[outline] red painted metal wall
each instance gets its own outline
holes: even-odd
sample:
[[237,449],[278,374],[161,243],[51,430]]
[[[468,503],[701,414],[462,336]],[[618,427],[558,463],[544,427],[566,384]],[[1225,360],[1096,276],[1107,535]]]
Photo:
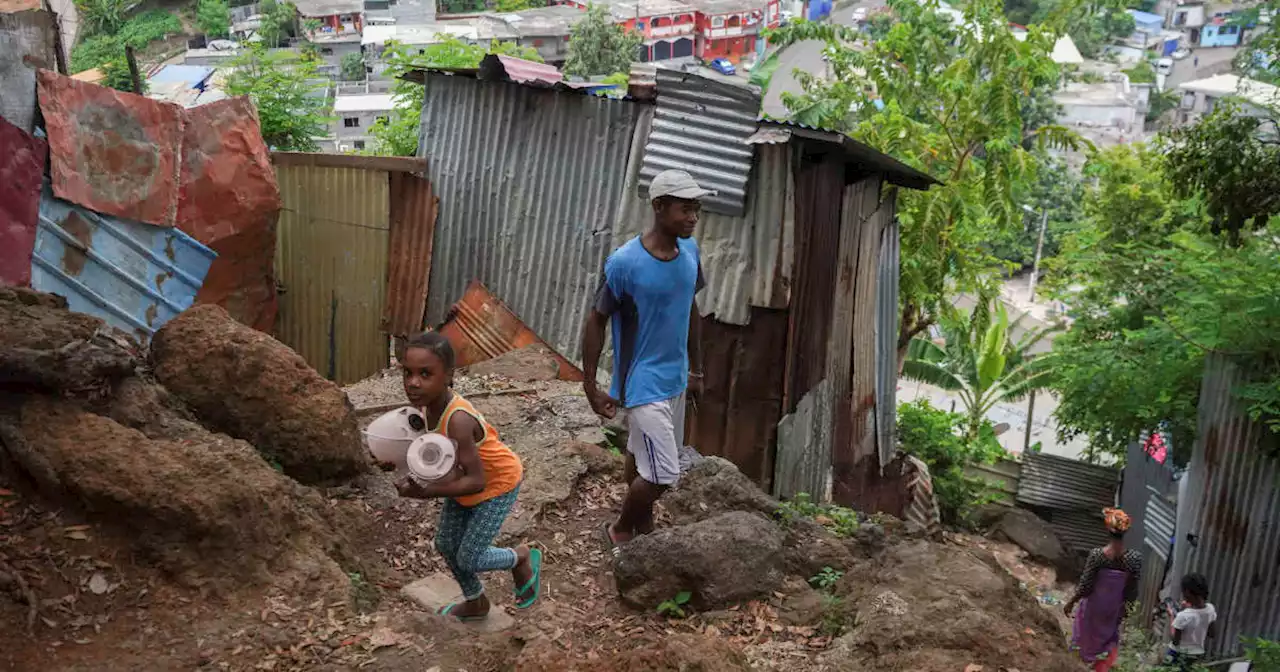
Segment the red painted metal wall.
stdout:
[[46,143],[0,117],[0,284],[25,286],[30,284],[33,246],[35,241],[41,192],[41,182],[48,148]]

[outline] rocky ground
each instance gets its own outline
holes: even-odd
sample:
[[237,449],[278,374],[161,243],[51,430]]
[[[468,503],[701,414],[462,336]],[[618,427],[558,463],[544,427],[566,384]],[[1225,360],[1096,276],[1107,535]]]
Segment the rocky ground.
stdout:
[[[721,459],[702,460],[664,502],[659,532],[626,548],[617,562],[604,549],[599,531],[620,503],[620,461],[576,385],[555,381],[537,353],[522,353],[460,373],[456,387],[475,403],[525,461],[526,479],[516,513],[503,529],[504,540],[534,542],[546,551],[543,600],[527,613],[510,609],[510,576],[492,575],[486,582],[496,607],[511,610],[516,624],[507,632],[487,634],[427,614],[399,592],[406,583],[444,568],[432,546],[438,504],[397,498],[385,475],[363,467],[352,477],[346,440],[318,447],[325,470],[309,470],[304,447],[258,424],[264,416],[291,423],[296,411],[270,407],[293,394],[306,396],[306,407],[328,409],[311,436],[343,437],[400,397],[394,371],[348,388],[350,413],[332,404],[336,389],[307,378],[292,388],[270,373],[297,376],[292,353],[252,339],[245,358],[207,357],[207,366],[162,365],[152,379],[155,357],[39,297],[0,290],[0,536],[0,669],[113,670],[783,670],[1044,671],[1079,669],[1064,652],[1059,624],[1024,586],[1045,583],[1008,547],[968,536],[929,540],[893,519],[868,519],[833,534],[829,518],[787,514]],[[199,331],[209,353],[247,336],[207,314],[180,327]],[[217,391],[194,380],[237,381],[216,405]]]

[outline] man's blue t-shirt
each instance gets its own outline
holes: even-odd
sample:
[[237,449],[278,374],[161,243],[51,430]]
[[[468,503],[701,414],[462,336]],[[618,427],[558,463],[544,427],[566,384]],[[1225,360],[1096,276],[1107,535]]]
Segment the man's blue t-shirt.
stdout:
[[674,259],[665,262],[652,255],[637,236],[615,250],[605,262],[604,277],[596,298],[596,310],[611,317],[615,355],[611,395],[629,408],[677,397],[686,389],[688,381],[688,344],[690,316],[695,294],[703,285],[697,242],[691,239],[677,239],[678,253]]

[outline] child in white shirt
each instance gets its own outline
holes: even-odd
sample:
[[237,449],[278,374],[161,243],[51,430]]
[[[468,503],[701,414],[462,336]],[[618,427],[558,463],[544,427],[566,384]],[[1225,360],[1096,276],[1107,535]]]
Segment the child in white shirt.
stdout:
[[1170,659],[1179,669],[1188,670],[1194,665],[1204,659],[1206,639],[1214,635],[1214,625],[1217,615],[1214,605],[1208,602],[1208,591],[1207,580],[1202,574],[1192,573],[1183,577],[1182,581],[1183,609],[1176,614],[1172,626],[1172,646],[1170,650]]

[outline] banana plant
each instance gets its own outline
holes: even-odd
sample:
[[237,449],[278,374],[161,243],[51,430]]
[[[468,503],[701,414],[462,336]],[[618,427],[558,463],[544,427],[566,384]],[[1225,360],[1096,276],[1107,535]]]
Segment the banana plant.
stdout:
[[930,384],[959,395],[965,410],[965,439],[976,440],[986,414],[998,403],[1023,399],[1030,393],[1049,386],[1053,370],[1052,352],[1033,357],[1030,352],[1054,327],[1027,331],[1015,340],[1013,335],[1021,320],[1010,323],[1003,302],[984,299],[968,314],[954,314],[941,320],[942,343],[930,339],[927,333],[916,336],[909,344],[902,374],[905,378]]

